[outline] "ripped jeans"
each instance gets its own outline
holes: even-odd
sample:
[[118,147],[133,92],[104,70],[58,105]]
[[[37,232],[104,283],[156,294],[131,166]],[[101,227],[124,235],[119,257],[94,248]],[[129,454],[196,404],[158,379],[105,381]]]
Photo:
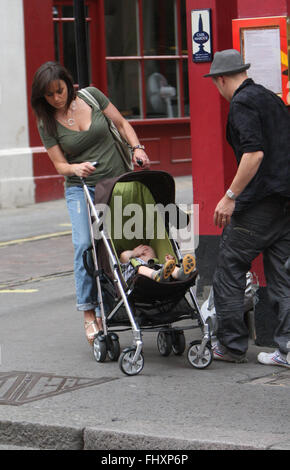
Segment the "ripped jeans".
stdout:
[[244,291],[246,284],[246,274],[250,269],[252,261],[261,253],[263,253],[264,269],[267,285],[268,296],[272,307],[278,319],[278,325],[274,335],[274,340],[281,353],[288,354],[287,343],[290,339],[290,276],[286,271],[284,265],[290,253],[290,225],[289,202],[284,198],[277,196],[272,196],[264,199],[248,209],[237,213],[232,216],[230,224],[224,229],[221,240],[217,265],[213,278],[214,300],[218,323],[218,329],[217,336],[220,343],[227,348],[232,355],[240,358],[244,356],[248,347],[248,330],[244,320]]
[[[86,270],[83,263],[83,253],[91,244],[88,217],[88,211],[83,188],[80,186],[67,187],[65,192],[66,202],[72,225],[72,240],[74,247],[74,270],[77,304],[77,310],[84,311],[95,309],[96,313],[96,316],[100,316],[100,311],[98,306],[97,289],[95,278],[89,275]],[[88,187],[92,200],[94,199],[94,195],[95,187]]]

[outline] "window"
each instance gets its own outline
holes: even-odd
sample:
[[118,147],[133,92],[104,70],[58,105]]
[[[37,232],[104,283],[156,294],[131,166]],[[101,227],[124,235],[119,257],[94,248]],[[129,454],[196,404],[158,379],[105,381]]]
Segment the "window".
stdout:
[[[64,65],[71,73],[76,83],[77,83],[77,73],[76,50],[75,43],[74,20],[74,14],[72,2],[56,1],[53,7],[54,38],[55,48],[55,60]],[[87,42],[88,57],[90,57],[90,32],[89,28],[91,19],[88,16],[88,7],[85,6],[86,19],[88,44]],[[89,77],[91,74],[89,70]],[[90,67],[90,60],[89,65]]]
[[[180,118],[189,116],[189,108],[186,21],[186,0],[102,0],[104,4],[104,24],[105,28],[107,81],[108,95],[110,99],[126,118],[136,120],[159,118]],[[53,7],[54,36],[55,46],[55,59],[68,68],[77,82],[76,52],[75,45],[73,0],[54,0]],[[103,67],[100,56],[90,49],[90,45],[95,43],[96,24],[96,15],[94,7],[101,0],[86,0],[86,15],[90,82],[92,83],[92,73],[95,77],[97,68]]]
[[114,0],[105,0],[106,59],[109,96],[118,109],[129,119],[174,118],[189,116],[189,105],[187,67],[186,19],[185,0],[122,0],[122,2]]

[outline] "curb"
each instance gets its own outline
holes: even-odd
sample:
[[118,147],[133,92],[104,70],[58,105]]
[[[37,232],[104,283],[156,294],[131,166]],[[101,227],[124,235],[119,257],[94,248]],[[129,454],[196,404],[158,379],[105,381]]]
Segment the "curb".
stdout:
[[[44,425],[37,423],[2,421],[0,424],[0,448],[4,449],[7,445],[7,450],[16,446],[28,450],[105,450],[169,450],[268,450],[269,446],[248,445],[241,443],[193,439],[195,440],[176,439],[166,436],[157,436],[137,433],[121,432],[88,427],[83,429],[74,427],[66,427],[60,426]],[[280,447],[275,446],[275,449],[283,449],[283,445]]]
[[35,423],[22,422],[0,421],[0,445],[27,447],[35,449],[58,450],[82,450],[84,447],[83,436],[83,432],[81,429],[70,427],[54,426]]
[[86,428],[84,431],[84,450],[121,450],[160,450],[164,451],[183,450],[261,450],[266,448],[264,447],[259,447],[230,443],[214,441],[177,439],[171,438],[167,436],[158,436],[142,434],[129,433],[107,430],[101,430],[94,428]]

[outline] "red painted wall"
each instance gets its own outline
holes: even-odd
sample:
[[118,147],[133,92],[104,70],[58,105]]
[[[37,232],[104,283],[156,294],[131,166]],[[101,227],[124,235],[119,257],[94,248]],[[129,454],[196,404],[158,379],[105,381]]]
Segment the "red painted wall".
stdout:
[[96,19],[90,25],[91,31],[90,38],[91,42],[90,47],[93,52],[96,66],[92,65],[92,85],[102,90],[104,94],[108,95],[107,78],[107,69],[104,65],[100,66],[100,64],[105,64],[106,50],[106,42],[104,16],[104,0],[94,1],[89,3],[90,11],[90,16]]
[[[39,0],[23,0],[25,34],[26,68],[27,91],[28,101],[28,114],[30,147],[42,146],[42,144],[37,129],[35,117],[30,104],[31,88],[34,74],[40,65],[45,62],[50,60],[54,60],[54,38],[52,21],[46,20],[52,17],[52,12],[53,0],[42,0],[40,9],[39,7]],[[63,197],[63,177],[54,177],[53,179],[41,178],[48,175],[55,175],[55,168],[45,153],[34,153],[33,158],[33,168],[35,180],[35,201],[39,202]]]
[[191,10],[207,8],[212,8],[213,51],[232,48],[231,21],[237,14],[236,1],[227,2],[216,0],[186,0],[189,61],[189,82],[191,129],[192,172],[193,178],[194,202],[199,205],[200,222],[200,235],[216,235],[221,232],[213,224],[213,213],[217,203],[224,193],[226,188],[231,180],[236,168],[231,149],[226,141],[225,130],[228,108],[228,104],[218,93],[210,78],[202,78],[210,70],[210,63],[193,63],[192,58],[191,17]]
[[191,149],[190,126],[187,118],[178,123],[172,121],[165,124],[158,124],[148,120],[146,124],[139,124],[135,120],[134,127],[141,143],[145,145],[146,151],[150,157],[151,165],[151,170],[161,170],[166,171],[175,176],[181,176],[190,174],[191,170]]
[[237,18],[247,18],[275,16],[287,15],[289,11],[290,4],[290,0],[238,0],[238,14]]

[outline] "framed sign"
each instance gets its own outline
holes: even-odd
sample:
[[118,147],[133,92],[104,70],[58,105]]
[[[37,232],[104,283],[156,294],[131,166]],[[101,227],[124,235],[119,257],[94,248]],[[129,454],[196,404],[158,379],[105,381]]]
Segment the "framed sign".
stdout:
[[212,38],[211,15],[211,9],[203,9],[199,10],[191,10],[191,22],[192,44],[192,56],[193,62],[199,63],[200,62],[208,62],[212,61]]
[[289,88],[288,41],[290,45],[289,26],[287,29],[287,17],[269,17],[265,18],[249,18],[233,20],[233,47],[241,52],[243,58],[245,63],[250,63],[251,65],[247,72],[248,76],[257,83],[261,84],[281,97],[286,104],[290,105]]

